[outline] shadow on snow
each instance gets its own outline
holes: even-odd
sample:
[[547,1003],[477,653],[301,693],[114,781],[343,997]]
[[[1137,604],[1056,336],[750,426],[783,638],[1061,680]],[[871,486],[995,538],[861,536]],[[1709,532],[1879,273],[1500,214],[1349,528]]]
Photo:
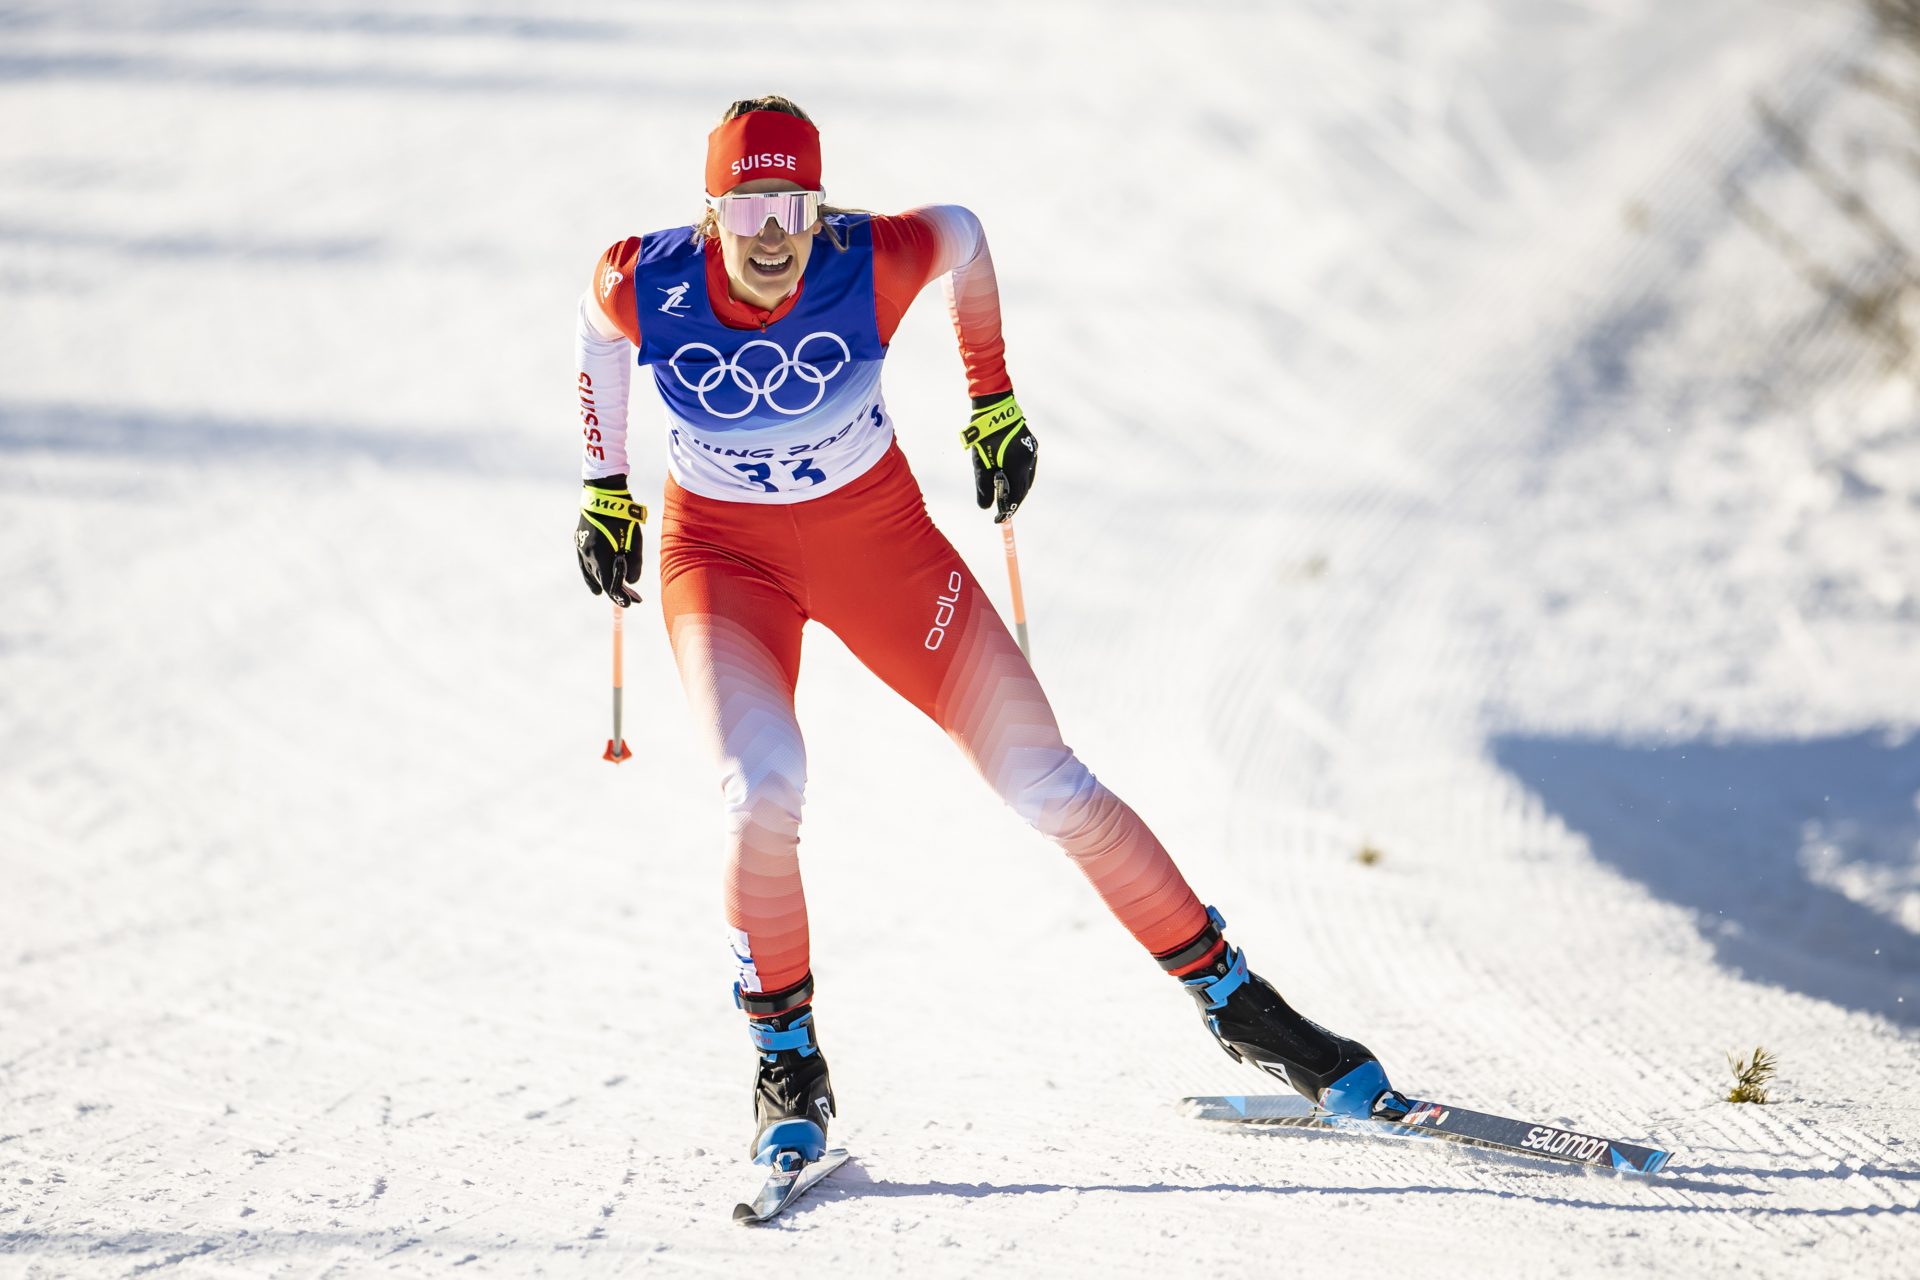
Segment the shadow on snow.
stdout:
[[1696,741],[1649,746],[1601,740],[1504,736],[1492,741],[1493,758],[1589,842],[1596,857],[1665,900],[1690,910],[1721,963],[1751,980],[1776,985],[1909,1026],[1920,1024],[1920,936],[1900,917],[1913,918],[1920,878],[1920,738],[1863,733],[1850,736],[1793,741],[1715,743]]

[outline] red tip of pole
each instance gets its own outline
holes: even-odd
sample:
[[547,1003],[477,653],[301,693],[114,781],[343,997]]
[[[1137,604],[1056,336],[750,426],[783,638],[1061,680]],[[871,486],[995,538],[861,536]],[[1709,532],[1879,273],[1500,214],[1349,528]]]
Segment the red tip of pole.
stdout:
[[618,764],[631,757],[632,753],[623,739],[617,741],[609,740],[602,759]]

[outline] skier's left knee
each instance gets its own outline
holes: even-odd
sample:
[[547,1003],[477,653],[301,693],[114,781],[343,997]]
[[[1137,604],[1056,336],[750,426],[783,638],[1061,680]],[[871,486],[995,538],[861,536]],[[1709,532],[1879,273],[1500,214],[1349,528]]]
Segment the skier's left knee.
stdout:
[[1092,810],[1101,785],[1071,751],[1065,751],[1015,780],[1004,796],[1012,808],[1040,833],[1057,840],[1072,837],[1092,819]]

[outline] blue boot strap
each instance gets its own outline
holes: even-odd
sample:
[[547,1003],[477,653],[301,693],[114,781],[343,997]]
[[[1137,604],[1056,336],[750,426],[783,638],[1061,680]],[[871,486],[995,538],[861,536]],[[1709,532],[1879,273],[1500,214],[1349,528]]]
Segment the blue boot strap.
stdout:
[[1183,984],[1203,995],[1207,1001],[1207,1008],[1216,1010],[1224,1007],[1229,997],[1248,980],[1249,974],[1243,952],[1234,948],[1228,948],[1228,971],[1222,975],[1205,974],[1182,980]]
[[811,1014],[804,1016],[787,1030],[777,1030],[769,1024],[750,1020],[748,1026],[750,1036],[756,1048],[767,1053],[796,1049],[802,1057],[810,1056],[818,1050],[811,1032]]
[[790,1150],[798,1152],[805,1161],[818,1160],[826,1150],[826,1135],[819,1125],[809,1120],[795,1118],[783,1120],[770,1125],[759,1135],[755,1163],[771,1165],[780,1152]]
[[1370,1060],[1350,1071],[1325,1089],[1319,1104],[1333,1114],[1357,1118],[1371,1117],[1374,1102],[1391,1088],[1384,1070],[1377,1061]]

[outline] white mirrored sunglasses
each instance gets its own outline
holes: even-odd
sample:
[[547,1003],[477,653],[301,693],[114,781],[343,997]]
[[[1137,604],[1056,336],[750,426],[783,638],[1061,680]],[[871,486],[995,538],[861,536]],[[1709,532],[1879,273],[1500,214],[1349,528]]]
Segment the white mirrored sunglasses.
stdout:
[[720,226],[735,235],[754,236],[759,234],[769,217],[788,235],[804,232],[817,221],[823,191],[771,191],[766,192],[705,197],[708,207],[713,211]]

